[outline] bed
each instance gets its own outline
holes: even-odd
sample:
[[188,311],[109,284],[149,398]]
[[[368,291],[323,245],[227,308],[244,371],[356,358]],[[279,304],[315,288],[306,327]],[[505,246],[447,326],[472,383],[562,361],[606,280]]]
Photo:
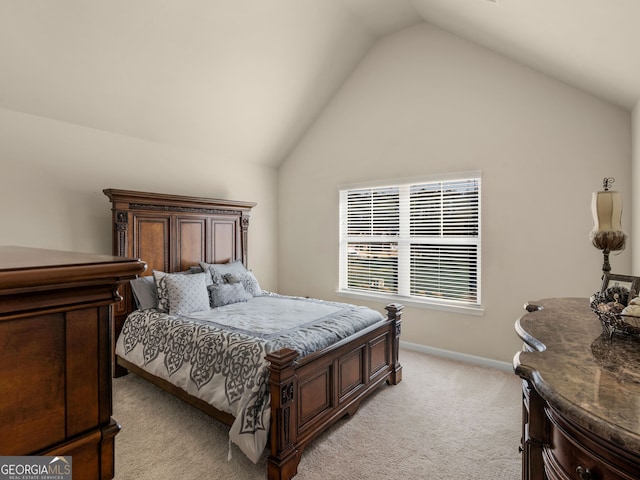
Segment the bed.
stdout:
[[[173,365],[177,362],[143,353],[141,361],[125,354],[125,350],[133,351],[143,324],[160,325],[156,310],[137,310],[130,283],[120,287],[123,300],[114,307],[113,331],[113,369],[115,377],[133,372],[230,426],[230,441],[238,442],[237,430],[249,424],[264,437],[257,442],[259,454],[261,442],[267,443],[267,476],[269,480],[287,480],[295,476],[302,452],[308,444],[344,415],[355,413],[363,399],[372,394],[383,383],[394,385],[402,380],[402,369],[398,359],[402,306],[397,304],[387,305],[385,315],[365,313],[365,320],[353,320],[360,312],[361,307],[312,299],[288,297],[265,291],[246,301],[227,304],[213,310],[216,317],[202,320],[203,312],[174,312],[168,315],[172,326],[160,329],[183,332],[207,328],[221,331],[232,324],[223,320],[232,316],[235,308],[250,308],[259,313],[271,303],[280,326],[266,327],[261,335],[256,335],[257,345],[244,349],[242,355],[262,357],[254,363],[264,365],[264,381],[253,381],[250,400],[236,400],[249,406],[249,411],[256,412],[259,406],[266,411],[247,417],[246,411],[214,407],[207,397],[194,388],[159,373],[158,365]],[[208,292],[212,293],[210,274],[216,282],[215,272],[234,270],[248,272],[249,219],[254,203],[111,189],[105,189],[104,193],[112,203],[113,255],[139,258],[147,263],[147,275],[160,275],[170,279],[172,287],[184,277],[193,277],[188,281],[201,282],[200,277],[207,278]],[[313,328],[318,324],[297,319],[291,312],[302,302],[320,310],[322,319],[331,318],[331,331],[345,328],[345,332],[330,343],[306,350],[302,344],[280,335],[286,330],[294,333],[302,328],[296,321]],[[232,343],[247,333],[236,325],[225,341]],[[361,323],[358,332],[348,331],[348,323]],[[237,283],[238,279],[226,274],[223,282]],[[336,317],[349,320],[340,327]],[[200,378],[191,368],[187,376]],[[256,400],[258,393],[266,395],[266,400]]]

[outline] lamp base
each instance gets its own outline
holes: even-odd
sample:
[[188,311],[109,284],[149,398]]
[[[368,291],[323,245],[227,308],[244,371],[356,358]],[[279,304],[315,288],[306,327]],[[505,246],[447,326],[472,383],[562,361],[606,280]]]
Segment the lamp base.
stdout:
[[625,246],[626,236],[623,231],[601,231],[593,230],[589,236],[593,245],[597,248],[603,251],[604,260],[602,269],[605,274],[611,272],[611,266],[609,262],[609,255],[611,251],[616,251],[624,249]]
[[601,250],[615,251],[624,249],[626,239],[626,235],[621,231],[595,231],[595,230],[590,233],[590,239],[595,247]]
[[611,270],[611,266],[609,260],[610,249],[604,249],[603,252],[603,258],[604,256],[603,264],[602,268],[603,274],[608,274]]

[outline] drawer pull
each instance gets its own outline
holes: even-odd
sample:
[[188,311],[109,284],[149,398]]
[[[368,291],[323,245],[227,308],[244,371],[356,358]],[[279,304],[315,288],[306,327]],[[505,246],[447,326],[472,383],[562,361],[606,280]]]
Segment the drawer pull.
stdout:
[[576,473],[579,479],[582,480],[597,480],[597,476],[592,473],[588,468],[585,468],[579,465],[576,469]]

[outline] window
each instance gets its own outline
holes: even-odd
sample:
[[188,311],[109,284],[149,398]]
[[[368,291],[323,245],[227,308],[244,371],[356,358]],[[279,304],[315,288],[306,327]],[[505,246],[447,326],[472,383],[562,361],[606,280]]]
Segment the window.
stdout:
[[480,191],[481,181],[478,174],[470,177],[345,189],[340,191],[340,291],[344,292],[407,297],[420,302],[468,306],[480,306]]

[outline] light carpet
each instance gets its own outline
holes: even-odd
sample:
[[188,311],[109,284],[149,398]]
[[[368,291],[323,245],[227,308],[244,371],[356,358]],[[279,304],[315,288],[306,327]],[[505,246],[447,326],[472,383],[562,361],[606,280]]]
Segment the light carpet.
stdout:
[[[520,478],[521,458],[518,449],[521,433],[521,383],[518,377],[508,372],[445,359],[403,349],[400,353],[400,361],[403,366],[403,381],[395,386],[383,386],[364,402],[353,417],[346,416],[311,444],[303,453],[296,480],[359,479],[365,480],[410,479],[445,480],[514,480]],[[114,380],[113,411],[122,428],[116,439],[116,480],[205,479],[253,480],[266,478],[266,456],[257,465],[250,462],[237,447],[232,446],[232,459],[228,460],[228,428],[135,375],[131,374]]]

